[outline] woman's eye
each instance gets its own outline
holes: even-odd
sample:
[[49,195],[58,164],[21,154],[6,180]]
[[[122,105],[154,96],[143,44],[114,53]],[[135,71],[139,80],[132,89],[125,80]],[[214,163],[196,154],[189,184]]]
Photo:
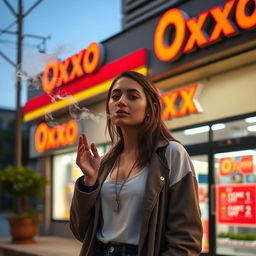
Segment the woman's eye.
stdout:
[[114,100],[118,100],[119,99],[119,95],[112,95],[111,99],[112,98]]
[[130,100],[134,100],[138,99],[138,96],[134,95],[130,95],[128,96]]

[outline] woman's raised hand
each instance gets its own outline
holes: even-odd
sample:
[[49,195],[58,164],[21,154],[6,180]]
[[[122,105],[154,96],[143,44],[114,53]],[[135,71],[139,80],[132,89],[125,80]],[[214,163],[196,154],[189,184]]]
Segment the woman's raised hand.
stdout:
[[100,164],[100,157],[97,150],[96,146],[92,142],[91,146],[91,150],[90,150],[85,133],[84,133],[79,137],[79,142],[77,154],[76,163],[84,174],[84,181],[85,185],[90,186],[94,185],[96,182],[98,175]]

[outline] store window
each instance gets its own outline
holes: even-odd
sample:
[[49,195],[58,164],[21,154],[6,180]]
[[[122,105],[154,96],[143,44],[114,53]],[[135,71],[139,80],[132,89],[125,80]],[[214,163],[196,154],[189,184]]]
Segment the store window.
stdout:
[[172,134],[174,138],[182,142],[183,145],[192,145],[209,142],[209,132],[211,128],[213,135],[213,141],[219,140],[223,140],[237,138],[252,136],[256,136],[256,116],[252,116],[234,121],[217,123],[210,125],[204,125],[200,126],[177,131],[173,131]]
[[216,197],[216,249],[217,254],[228,255],[247,255],[249,256],[256,255],[256,149],[254,150],[248,150],[219,153],[214,155],[215,163]]
[[[219,129],[213,129],[213,139],[216,140],[220,140],[237,138],[251,136],[256,136],[256,116],[251,116],[253,117],[250,117],[234,121],[217,124],[219,125]],[[212,127],[214,128],[214,124]]]
[[[82,175],[82,172],[76,164],[76,152],[72,152],[59,155],[55,155],[53,158],[53,174],[52,181],[53,179],[52,191],[53,189],[52,198],[52,218],[55,220],[69,220],[69,211],[72,198],[73,194],[74,186],[76,179]],[[103,156],[106,152],[108,146],[97,146],[98,151],[100,156]]]
[[197,156],[193,156],[191,157],[195,170],[198,183],[199,201],[201,213],[201,217],[203,228],[203,241],[202,252],[206,253],[209,252],[209,210],[208,203],[209,205],[208,194],[209,196],[208,189],[208,156],[206,155],[199,155]]
[[200,126],[195,128],[191,128],[179,131],[176,131],[172,132],[173,137],[179,141],[184,145],[192,145],[197,144],[204,143],[208,142],[209,138],[209,133],[210,127],[207,125],[203,126]]

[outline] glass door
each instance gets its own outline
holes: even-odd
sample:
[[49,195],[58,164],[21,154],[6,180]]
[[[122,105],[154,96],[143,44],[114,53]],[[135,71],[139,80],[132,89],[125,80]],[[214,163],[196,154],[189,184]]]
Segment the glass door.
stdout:
[[[70,207],[74,189],[75,183],[78,178],[84,174],[82,172],[76,164],[76,157],[77,153],[76,152],[70,152],[57,155],[53,156],[52,184],[52,219],[58,221],[58,220],[65,221],[69,220]],[[106,152],[106,146],[101,145],[97,145],[97,149],[100,156],[103,156]]]
[[256,149],[251,150],[246,150],[223,152],[214,154],[214,164],[215,188],[215,212],[216,216],[215,220],[216,234],[216,255],[228,255],[237,256],[235,255],[251,256],[256,255]]
[[199,201],[201,213],[201,217],[203,228],[203,241],[202,252],[204,253],[208,253],[209,251],[209,203],[208,182],[208,155],[194,155],[196,156],[191,156],[191,157],[195,170],[198,183]]

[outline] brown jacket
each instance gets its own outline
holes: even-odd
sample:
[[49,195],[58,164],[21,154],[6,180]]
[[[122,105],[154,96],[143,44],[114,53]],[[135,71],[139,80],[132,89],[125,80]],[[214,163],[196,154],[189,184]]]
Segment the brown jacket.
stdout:
[[[138,256],[195,256],[199,255],[201,251],[202,235],[202,229],[198,199],[198,190],[197,183],[191,161],[186,151],[180,144],[175,142],[161,141],[154,152],[148,166],[149,171],[144,198],[142,217],[142,223],[139,244]],[[76,182],[71,208],[70,221],[70,227],[75,237],[83,243],[81,249],[80,256],[92,256],[95,238],[99,221],[100,209],[99,191],[113,163],[111,163],[101,171],[98,179],[99,185],[96,190],[86,193],[79,190]],[[163,151],[167,157],[163,157]],[[166,152],[162,149],[166,147]]]

